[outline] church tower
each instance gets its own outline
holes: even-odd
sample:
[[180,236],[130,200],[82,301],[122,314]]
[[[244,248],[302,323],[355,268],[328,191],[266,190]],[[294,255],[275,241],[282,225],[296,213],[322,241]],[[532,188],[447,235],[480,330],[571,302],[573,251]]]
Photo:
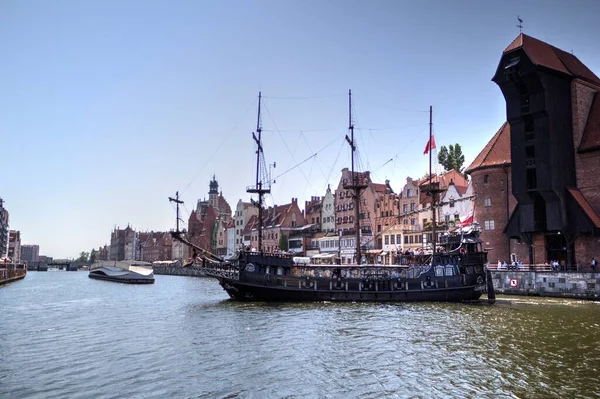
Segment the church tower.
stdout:
[[213,174],[213,178],[209,185],[209,204],[216,210],[214,211],[218,211],[218,205],[219,207],[218,199],[219,195],[218,186],[219,188],[218,183],[216,180],[216,176],[214,175]]

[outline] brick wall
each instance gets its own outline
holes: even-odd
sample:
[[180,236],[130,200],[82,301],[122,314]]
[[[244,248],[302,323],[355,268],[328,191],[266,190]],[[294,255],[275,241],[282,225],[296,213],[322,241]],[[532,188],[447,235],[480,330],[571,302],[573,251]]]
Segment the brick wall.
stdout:
[[[511,173],[510,166],[504,167],[499,167],[476,170],[471,175],[475,197],[474,205],[475,209],[475,220],[480,224],[482,229],[481,238],[488,253],[488,259],[490,263],[495,263],[499,260],[509,262],[511,253],[516,253],[520,260],[528,262],[528,245],[518,244],[516,240],[510,240],[510,245],[508,238],[503,232],[510,216],[516,205],[516,201],[511,192]],[[486,229],[486,221],[494,221],[494,230]],[[508,180],[508,217],[507,214],[507,178]],[[489,198],[489,204],[485,203]]]
[[[576,261],[579,267],[579,270],[591,270],[591,258],[595,257],[600,264],[600,238],[591,236],[582,236],[575,239],[574,249],[576,256]],[[596,271],[600,270],[598,267]]]
[[577,153],[577,149],[581,141],[584,129],[588,120],[589,113],[595,93],[600,90],[600,88],[591,85],[578,79],[574,79],[571,86],[572,90],[573,135],[575,154],[575,162],[577,182],[577,186],[595,209],[600,214],[600,179],[598,179],[598,171],[600,168],[600,151],[590,152],[581,154]]

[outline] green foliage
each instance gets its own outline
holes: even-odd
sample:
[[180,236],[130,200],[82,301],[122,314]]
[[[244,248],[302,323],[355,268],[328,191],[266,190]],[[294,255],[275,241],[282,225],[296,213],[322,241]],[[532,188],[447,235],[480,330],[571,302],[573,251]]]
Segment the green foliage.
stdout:
[[97,255],[97,251],[93,250],[92,250],[89,257],[89,261],[91,262],[95,262],[96,260]]
[[282,251],[288,251],[288,247],[289,243],[288,244],[288,239],[287,235],[283,234],[280,234],[279,241],[279,249]]
[[460,144],[456,143],[455,145],[449,145],[447,149],[446,146],[442,146],[438,153],[438,161],[444,168],[447,171],[454,169],[461,173],[463,173],[464,156]]
[[89,257],[89,253],[84,251],[83,250],[80,254],[79,258],[76,260],[83,262],[87,262]]

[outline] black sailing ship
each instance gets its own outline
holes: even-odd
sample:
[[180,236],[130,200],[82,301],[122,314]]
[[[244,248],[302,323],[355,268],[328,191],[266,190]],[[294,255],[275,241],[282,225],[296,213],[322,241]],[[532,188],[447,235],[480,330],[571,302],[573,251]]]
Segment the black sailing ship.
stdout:
[[[489,297],[493,299],[493,287],[486,273],[487,254],[483,249],[477,224],[440,235],[438,243],[435,227],[439,193],[443,191],[439,181],[434,181],[431,171],[431,151],[429,151],[429,183],[425,189],[432,198],[432,226],[431,255],[404,255],[399,265],[361,264],[361,234],[359,214],[359,201],[361,192],[368,186],[359,180],[361,174],[354,171],[354,155],[356,150],[351,108],[351,94],[349,90],[349,134],[345,137],[351,148],[352,182],[343,188],[353,191],[355,215],[356,264],[312,264],[310,258],[265,252],[262,247],[263,197],[270,192],[270,180],[261,174],[265,164],[261,136],[262,132],[260,112],[261,96],[259,92],[257,129],[253,136],[256,146],[256,185],[248,188],[247,192],[258,195],[258,216],[257,221],[258,244],[255,250],[248,249],[239,251],[234,259],[226,261],[189,242],[178,228],[172,233],[174,238],[194,248],[194,261],[191,266],[202,270],[206,276],[215,277],[232,299],[244,301],[346,301],[350,302],[461,301],[477,300],[489,288]],[[432,110],[430,106],[430,144],[432,135]],[[181,203],[178,197],[170,201]]]

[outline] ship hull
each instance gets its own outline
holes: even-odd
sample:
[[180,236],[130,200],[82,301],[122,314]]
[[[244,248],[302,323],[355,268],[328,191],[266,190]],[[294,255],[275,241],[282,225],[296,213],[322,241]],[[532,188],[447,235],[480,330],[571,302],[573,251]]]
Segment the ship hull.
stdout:
[[[219,278],[219,283],[233,299],[243,301],[253,301],[304,302],[326,301],[341,302],[455,302],[475,300],[479,299],[485,290],[485,284],[447,288],[404,289],[384,290],[373,289],[365,290],[345,290],[346,284],[338,284],[338,289],[301,288],[275,287],[244,283],[233,279]],[[328,283],[323,282],[326,288]]]

